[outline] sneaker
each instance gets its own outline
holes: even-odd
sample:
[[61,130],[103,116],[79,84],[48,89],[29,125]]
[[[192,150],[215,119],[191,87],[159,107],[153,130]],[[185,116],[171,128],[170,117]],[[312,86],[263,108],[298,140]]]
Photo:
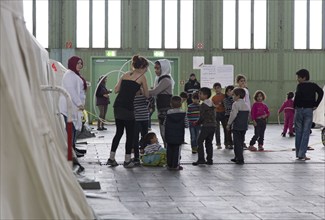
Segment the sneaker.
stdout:
[[118,166],[118,162],[117,164],[116,160],[114,160],[108,159],[106,165],[108,165],[113,167]]
[[244,142],[243,146],[243,150],[248,150],[248,148],[246,144]]
[[296,136],[292,133],[289,133],[289,137],[294,137]]
[[248,150],[253,151],[257,151],[257,148],[252,145],[251,144],[248,148]]
[[244,161],[236,161],[235,163],[239,165],[243,165],[244,163]]
[[194,162],[192,164],[193,166],[197,166],[201,164],[206,164],[206,161],[201,161],[203,162],[199,161]]
[[213,165],[213,161],[207,161],[206,164],[209,165]]
[[258,147],[258,151],[264,151],[263,145],[259,145]]
[[102,130],[107,130],[107,128],[103,127],[102,126]]
[[97,128],[98,131],[103,131],[105,129],[101,128]]
[[131,159],[129,162],[124,162],[124,165],[123,163],[124,168],[132,168],[136,165],[135,164]]
[[197,147],[192,147],[192,154],[196,154],[197,152]]
[[229,161],[236,163],[238,161],[234,158]]
[[133,158],[131,160],[134,164],[136,166],[140,166],[141,164],[139,159]]
[[230,150],[231,150],[235,148],[231,145],[229,145],[228,148]]
[[77,151],[75,151],[75,153],[78,158],[83,157],[84,157],[84,154]]
[[298,160],[304,161],[309,160],[312,158],[306,157],[298,157]]
[[[284,137],[286,136],[286,133],[281,133],[281,136]],[[290,135],[290,134],[289,133],[289,135]]]
[[77,152],[81,154],[86,154],[87,150],[83,149],[79,149],[75,147],[74,149],[76,153]]
[[309,146],[308,145],[307,150],[314,150],[314,148],[313,148]]
[[177,170],[183,170],[183,168],[180,164],[176,169]]
[[217,149],[222,149],[221,145],[219,144],[215,145],[217,146]]

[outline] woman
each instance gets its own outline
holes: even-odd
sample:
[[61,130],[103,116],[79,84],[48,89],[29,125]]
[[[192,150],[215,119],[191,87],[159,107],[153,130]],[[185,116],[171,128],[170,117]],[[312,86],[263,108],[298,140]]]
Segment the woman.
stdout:
[[109,158],[107,161],[107,165],[114,166],[118,165],[115,159],[115,154],[121,138],[123,134],[125,127],[126,131],[126,142],[125,146],[126,150],[124,165],[125,168],[131,168],[135,166],[134,162],[131,159],[131,153],[134,135],[135,133],[135,127],[134,106],[133,102],[137,91],[142,87],[143,95],[147,97],[149,96],[148,92],[148,88],[146,79],[145,74],[149,65],[148,61],[145,58],[138,55],[134,55],[132,59],[132,68],[133,70],[124,74],[116,85],[114,91],[118,94],[113,105],[114,109],[114,113],[116,128],[116,133],[113,139]]
[[153,89],[149,91],[150,96],[152,96],[156,97],[156,104],[158,112],[158,116],[160,132],[163,141],[165,146],[166,146],[165,139],[165,133],[164,122],[167,112],[171,107],[170,108],[170,103],[173,92],[174,81],[171,75],[171,67],[170,62],[166,59],[160,59],[162,60],[157,60],[155,63],[155,69],[156,77],[155,84]]
[[[68,60],[68,69],[65,73],[62,79],[62,87],[70,94],[72,103],[72,113],[73,131],[72,135],[73,141],[73,147],[78,157],[83,156],[84,152],[79,150],[75,147],[76,139],[76,130],[81,131],[82,125],[82,112],[84,108],[86,96],[85,92],[87,88],[86,80],[80,75],[80,71],[83,67],[83,61],[80,57],[74,56]],[[60,111],[64,118],[65,122],[67,122],[67,102],[65,97],[60,96],[59,105]]]
[[109,104],[110,104],[109,94],[110,92],[111,91],[107,90],[106,85],[107,77],[101,76],[99,79],[99,83],[100,83],[96,91],[96,106],[98,107],[99,111],[98,126],[97,130],[101,131],[103,130],[107,130],[104,126],[104,121],[106,116],[108,105]]

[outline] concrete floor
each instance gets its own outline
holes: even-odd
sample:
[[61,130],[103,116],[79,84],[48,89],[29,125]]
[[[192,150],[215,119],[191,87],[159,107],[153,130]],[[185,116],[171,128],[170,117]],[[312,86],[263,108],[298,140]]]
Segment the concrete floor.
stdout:
[[[185,170],[180,171],[169,171],[165,168],[153,167],[137,167],[130,169],[125,169],[122,165],[112,168],[104,165],[109,155],[110,147],[115,131],[115,125],[108,125],[108,130],[98,132],[95,128],[96,138],[78,140],[80,142],[85,141],[89,144],[79,146],[87,149],[87,154],[79,160],[86,168],[85,175],[100,182],[102,190],[86,190],[87,199],[99,218],[106,219],[196,219],[279,219],[283,220],[290,219],[325,219],[325,151],[321,142],[319,129],[313,129],[309,143],[316,150],[308,152],[307,156],[311,157],[310,161],[303,162],[295,160],[295,153],[291,150],[294,146],[294,138],[280,137],[282,125],[268,125],[265,137],[265,152],[255,152],[245,151],[244,155],[246,164],[242,166],[234,164],[229,160],[233,157],[233,151],[224,149],[220,150],[214,149],[214,166],[191,166],[192,162],[197,160],[197,155],[193,155],[189,144],[183,145],[181,162]],[[116,159],[121,165],[124,160],[124,152],[125,136],[124,136],[117,151]],[[250,126],[246,136],[246,143],[252,136],[254,127]],[[186,142],[190,143],[189,132],[187,128],[186,135]],[[159,134],[158,125],[153,125],[153,131]]]

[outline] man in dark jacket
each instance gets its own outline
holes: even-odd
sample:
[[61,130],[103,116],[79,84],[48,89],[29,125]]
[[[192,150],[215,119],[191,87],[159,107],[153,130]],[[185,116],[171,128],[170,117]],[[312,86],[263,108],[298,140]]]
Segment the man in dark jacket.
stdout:
[[200,83],[198,82],[194,73],[192,73],[191,72],[190,77],[188,81],[185,85],[184,90],[187,94],[188,95],[187,100],[187,105],[191,104],[192,102],[192,94],[199,91],[200,87]]

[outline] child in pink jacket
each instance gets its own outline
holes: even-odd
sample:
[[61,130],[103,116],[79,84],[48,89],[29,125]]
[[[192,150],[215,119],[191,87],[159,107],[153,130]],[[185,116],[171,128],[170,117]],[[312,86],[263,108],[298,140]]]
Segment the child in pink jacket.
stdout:
[[251,109],[251,117],[253,122],[254,128],[254,135],[251,140],[250,143],[248,150],[255,151],[258,149],[254,147],[254,143],[258,142],[258,148],[259,152],[264,150],[263,146],[264,142],[264,136],[266,128],[267,120],[267,119],[270,115],[269,109],[268,108],[264,101],[266,98],[266,96],[264,92],[260,90],[257,90],[254,95],[254,99],[255,101]]
[[284,102],[281,107],[278,111],[278,115],[279,114],[283,111],[284,111],[284,126],[283,131],[281,135],[284,137],[286,136],[286,133],[289,128],[289,135],[290,137],[294,137],[293,129],[294,113],[295,115],[293,96],[294,98],[294,94],[293,92],[289,92],[288,94],[287,92],[287,100],[285,101]]

